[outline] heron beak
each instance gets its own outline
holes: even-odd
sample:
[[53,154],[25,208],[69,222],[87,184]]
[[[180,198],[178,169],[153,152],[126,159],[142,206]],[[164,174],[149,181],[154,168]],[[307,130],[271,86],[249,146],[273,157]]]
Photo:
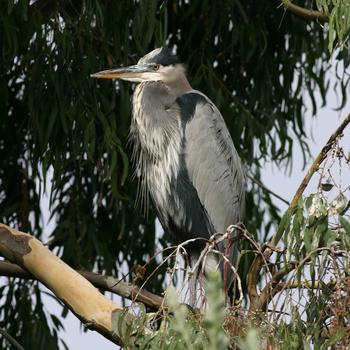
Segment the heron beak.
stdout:
[[115,79],[120,79],[131,80],[139,77],[141,75],[139,74],[150,72],[150,70],[149,66],[143,65],[134,65],[132,66],[102,71],[90,75],[90,77],[94,78]]

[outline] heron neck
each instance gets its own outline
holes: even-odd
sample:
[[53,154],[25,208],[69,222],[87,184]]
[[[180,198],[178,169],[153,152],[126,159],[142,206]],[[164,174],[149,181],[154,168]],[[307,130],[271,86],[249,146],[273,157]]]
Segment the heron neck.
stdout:
[[189,91],[193,90],[186,77],[185,74],[182,74],[178,76],[176,80],[169,81],[165,83],[167,86],[171,91],[173,95],[177,97]]

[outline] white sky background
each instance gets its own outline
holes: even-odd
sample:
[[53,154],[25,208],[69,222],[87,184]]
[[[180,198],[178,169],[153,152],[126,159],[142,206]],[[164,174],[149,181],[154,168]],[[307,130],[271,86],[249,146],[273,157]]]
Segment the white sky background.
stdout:
[[[311,117],[311,103],[310,110],[306,112],[304,120],[306,133],[311,137],[309,145],[312,157],[309,161],[307,167],[308,167],[334,131],[345,117],[350,111],[350,105],[349,101],[342,111],[333,110],[339,106],[339,100],[334,92],[331,88],[327,97],[327,102],[326,106],[318,111],[316,119]],[[264,165],[262,173],[262,180],[266,186],[289,201],[291,200],[306,172],[306,169],[302,170],[303,162],[303,158],[297,143],[294,147],[294,151],[292,171],[290,175],[283,170],[270,163]],[[83,332],[80,322],[75,316],[70,313],[63,321],[66,330],[60,334],[67,344],[70,350],[79,349],[93,350],[98,349],[108,350],[117,348],[115,345],[97,333],[92,331]],[[52,313],[60,315],[62,309],[52,299],[47,297],[45,300],[47,309]],[[350,150],[350,126],[345,132],[342,144],[345,146],[345,154],[349,154]],[[49,217],[48,206],[48,199],[46,196],[42,201],[41,206],[44,217],[44,223],[47,223]],[[305,193],[310,193],[314,192],[318,177],[315,176],[308,187]],[[283,211],[288,207],[276,198],[275,202]],[[331,76],[332,85],[336,78],[334,72],[330,72]],[[47,227],[48,232],[51,232],[53,223],[52,222]],[[114,300],[118,302],[118,298],[114,296]],[[317,100],[322,101],[319,97]],[[111,296],[110,292],[107,296]]]

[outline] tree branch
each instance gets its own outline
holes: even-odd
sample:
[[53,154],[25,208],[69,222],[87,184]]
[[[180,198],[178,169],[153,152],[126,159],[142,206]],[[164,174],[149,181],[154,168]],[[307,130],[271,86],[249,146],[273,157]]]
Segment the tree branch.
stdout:
[[[29,234],[21,232],[3,224],[0,224],[0,254],[9,260],[19,265],[30,273],[47,287],[89,328],[97,331],[115,343],[122,345],[122,335],[128,328],[131,322],[135,317],[131,314],[124,311],[122,307],[102,295],[91,283],[56,256],[37,239]],[[131,343],[133,339],[131,336]]]
[[15,349],[20,350],[24,350],[24,348],[5,330],[1,328],[0,329],[0,333]]
[[323,13],[319,11],[305,8],[302,7],[294,4],[291,1],[287,0],[277,0],[280,4],[279,8],[280,7],[282,7],[292,13],[302,18],[309,20],[316,21],[320,23],[325,23],[329,21],[329,17]]
[[275,287],[276,293],[279,292],[286,289],[295,289],[299,288],[306,289],[319,289],[325,285],[330,289],[334,289],[336,285],[336,281],[331,281],[327,283],[325,283],[322,281],[307,281],[307,280],[300,282],[296,280],[290,280],[292,281],[283,282],[285,283],[282,282]]
[[[159,309],[163,303],[163,298],[146,290],[138,288],[138,287],[130,283],[124,282],[113,277],[100,274],[88,271],[76,270],[76,271],[96,287],[101,290],[111,292],[136,302],[140,302],[153,309]],[[12,277],[16,277],[24,279],[36,279],[34,276],[16,264],[6,261],[0,261],[0,276]]]
[[259,310],[266,308],[269,302],[274,296],[280,290],[276,288],[281,280],[290,272],[295,269],[296,264],[290,264],[290,265],[282,269],[277,271],[271,278],[271,279],[262,290],[261,293],[258,298],[257,298],[252,301],[256,304],[250,306],[252,309]]

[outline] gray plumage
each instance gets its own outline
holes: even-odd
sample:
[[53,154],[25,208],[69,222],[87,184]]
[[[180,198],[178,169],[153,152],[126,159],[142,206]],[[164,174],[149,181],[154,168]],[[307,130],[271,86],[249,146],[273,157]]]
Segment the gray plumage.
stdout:
[[[202,237],[207,239],[216,232],[224,232],[230,224],[242,223],[245,208],[244,189],[244,171],[240,160],[222,116],[210,99],[200,92],[192,89],[186,78],[183,66],[178,63],[177,57],[173,55],[165,48],[159,48],[146,55],[134,66],[97,73],[92,76],[104,78],[117,78],[138,82],[133,98],[133,114],[130,134],[134,144],[134,159],[141,176],[141,191],[143,199],[147,202],[147,192],[150,195],[162,226],[173,244],[178,244],[191,238]],[[204,244],[199,242],[189,246],[190,257],[195,260]],[[219,249],[223,252],[224,246],[220,245]]]

